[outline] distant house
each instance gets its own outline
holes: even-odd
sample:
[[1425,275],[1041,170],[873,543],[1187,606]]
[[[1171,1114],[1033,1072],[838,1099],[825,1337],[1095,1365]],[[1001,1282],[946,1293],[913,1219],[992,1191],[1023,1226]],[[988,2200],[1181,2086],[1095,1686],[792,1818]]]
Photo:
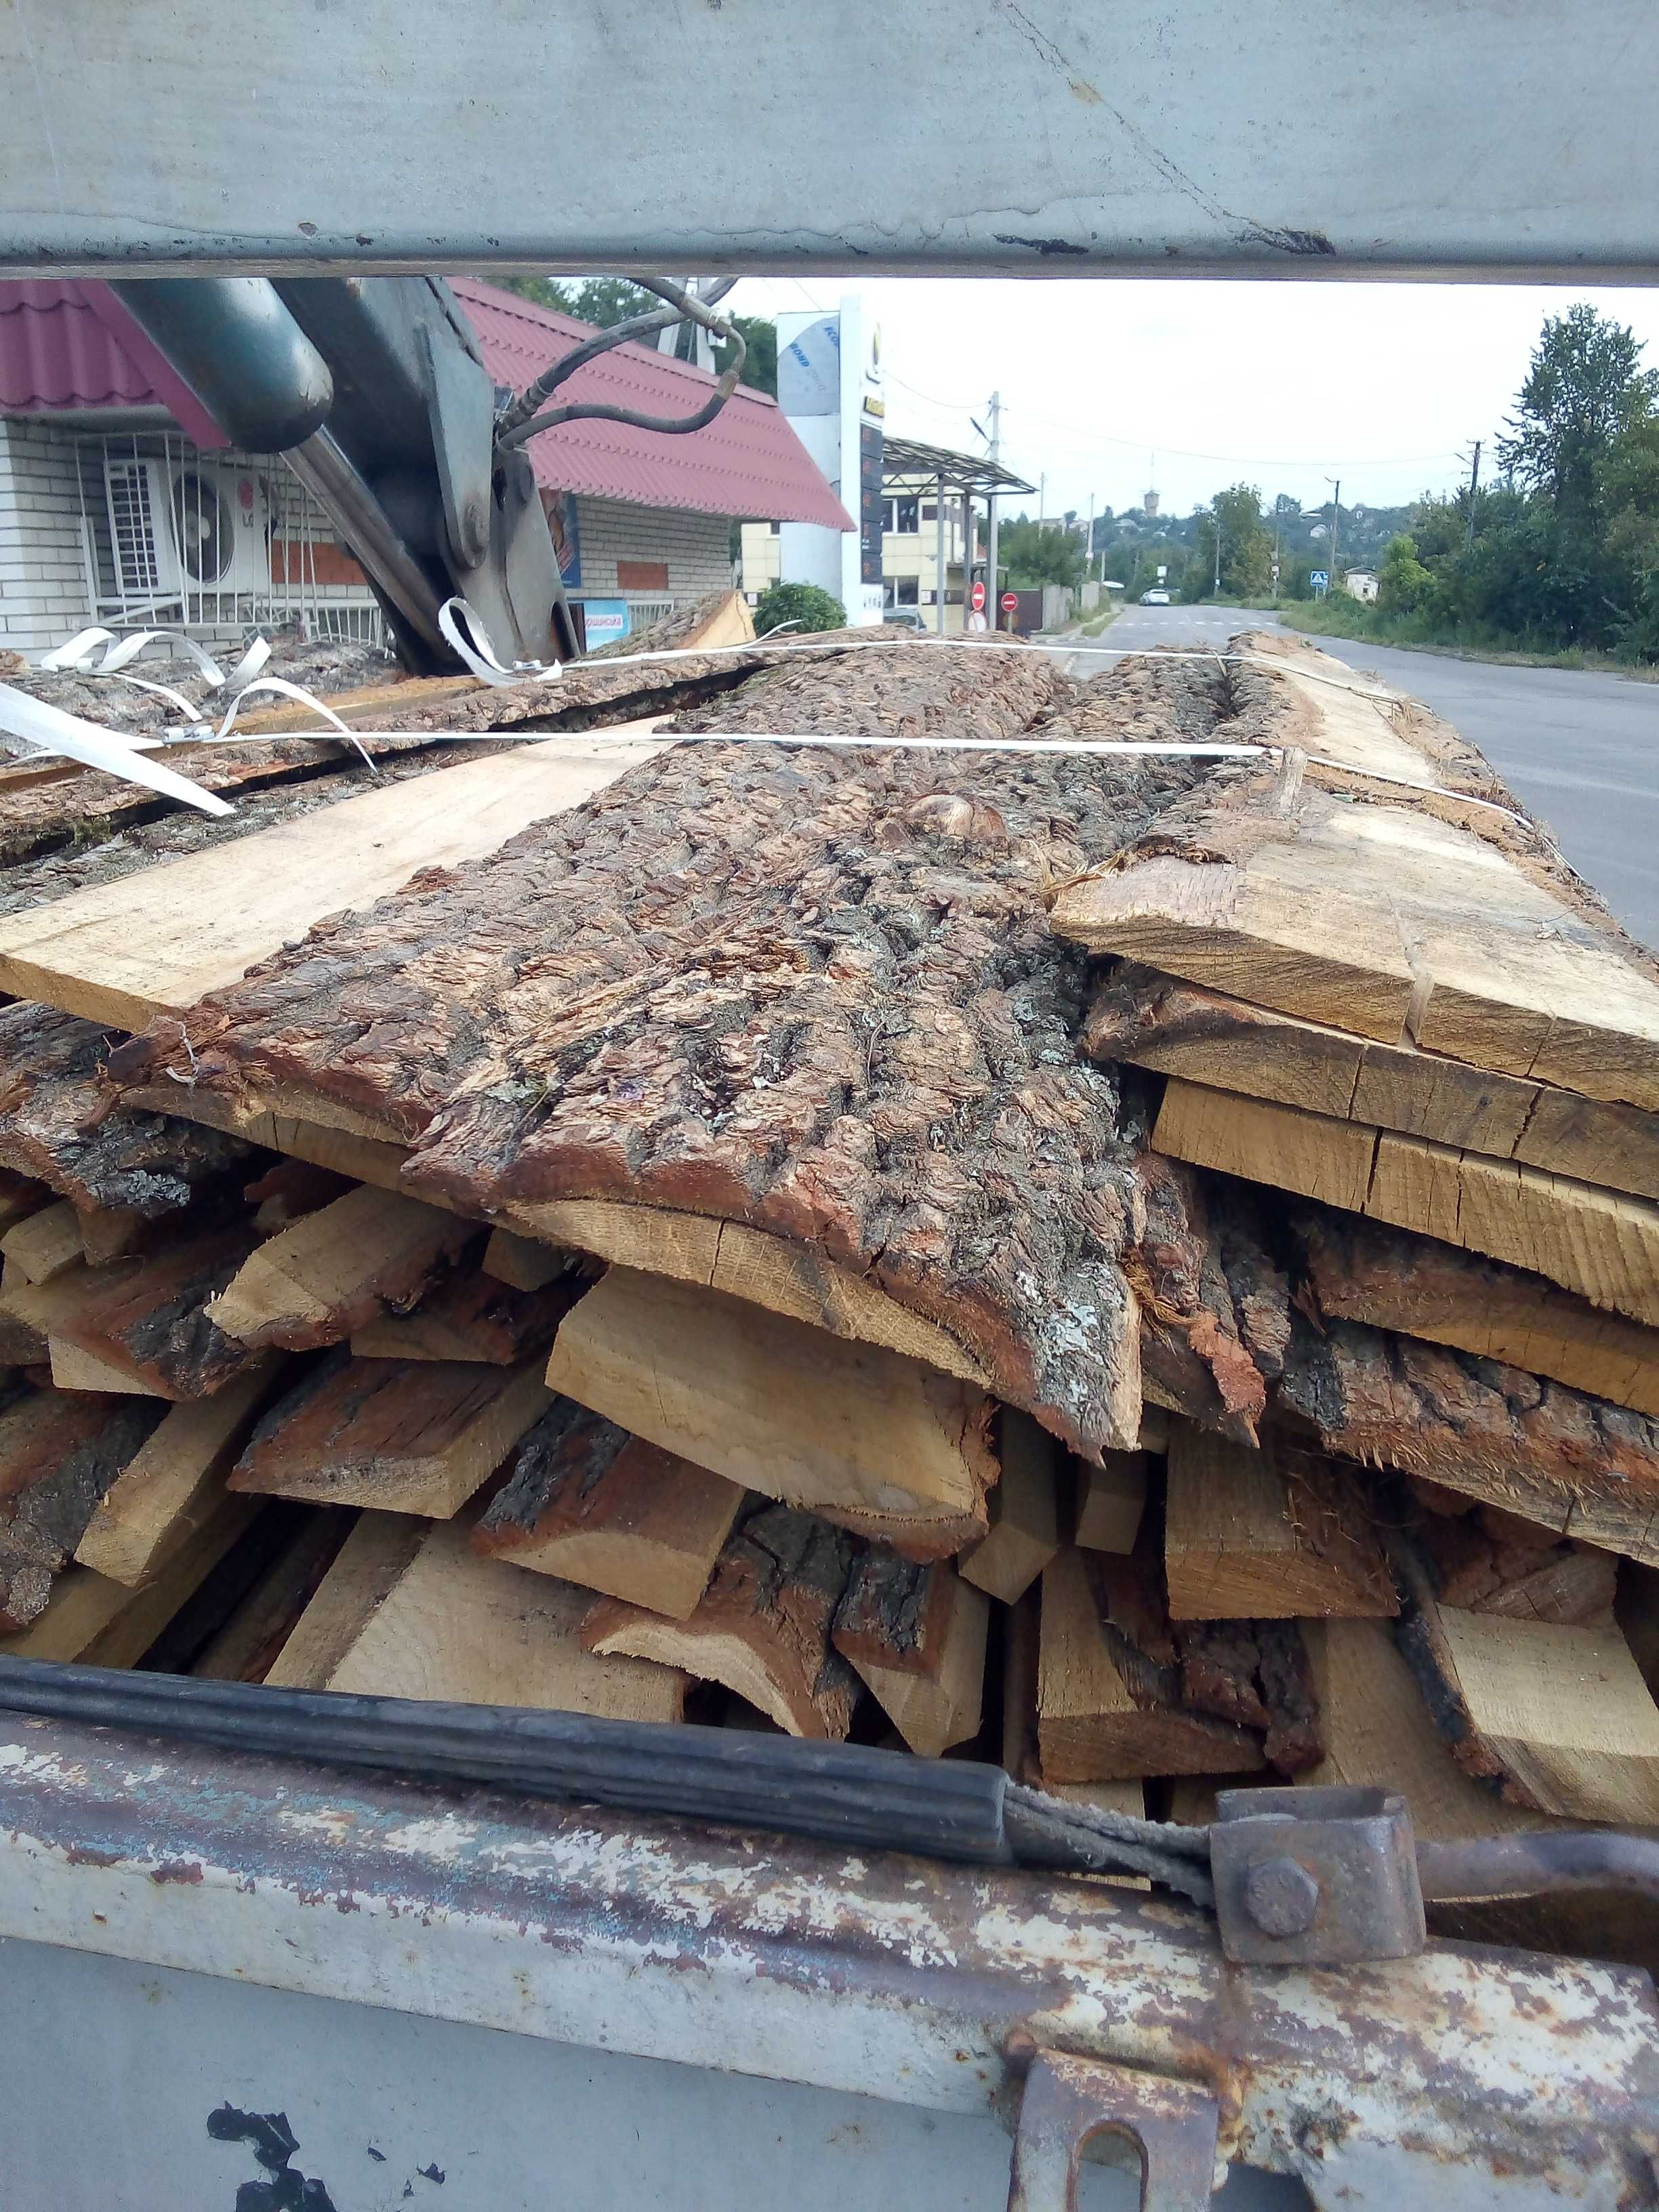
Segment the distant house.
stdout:
[[1361,601],[1369,602],[1376,600],[1378,587],[1377,574],[1365,569],[1353,569],[1348,571],[1344,580],[1344,587],[1350,595]]
[[[39,652],[94,621],[112,629],[178,623],[210,640],[295,620],[310,634],[378,640],[382,617],[361,568],[281,457],[237,453],[106,284],[29,279],[0,283],[0,647]],[[732,581],[731,524],[755,515],[852,527],[835,495],[770,398],[740,388],[714,422],[687,436],[665,436],[601,420],[569,424],[534,439],[529,447],[573,603],[599,637],[614,637]],[[592,327],[481,282],[452,279],[496,382],[519,388],[592,334]],[[714,381],[705,370],[630,343],[591,362],[562,388],[561,398],[599,399],[667,416],[695,411]]]

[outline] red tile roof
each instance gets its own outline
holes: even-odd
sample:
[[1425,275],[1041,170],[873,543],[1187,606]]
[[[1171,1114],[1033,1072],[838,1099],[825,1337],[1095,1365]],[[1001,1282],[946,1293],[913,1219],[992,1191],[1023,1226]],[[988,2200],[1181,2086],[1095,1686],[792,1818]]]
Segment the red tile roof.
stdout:
[[[685,436],[667,436],[605,421],[579,422],[541,434],[529,447],[538,480],[546,487],[640,504],[728,517],[816,523],[842,530],[853,527],[841,504],[771,398],[740,387],[713,424]],[[0,281],[0,411],[58,411],[161,404],[198,446],[222,447],[227,441],[177,374],[104,283],[64,280]],[[590,326],[479,281],[451,280],[478,335],[483,356],[496,382],[519,388],[592,333]],[[696,410],[714,381],[706,373],[636,344],[627,344],[589,363],[559,390],[559,401],[592,399],[669,417]]]
[[163,405],[198,447],[221,448],[228,442],[208,413],[105,283],[65,280],[0,281],[0,411],[65,411],[145,405]]
[[[530,448],[538,478],[544,485],[647,505],[748,519],[808,522],[848,531],[853,523],[771,398],[740,387],[714,422],[696,434],[668,436],[601,420],[568,424],[537,437]],[[591,326],[477,280],[450,279],[477,331],[486,362],[498,382],[521,389],[545,368],[592,334]],[[587,364],[558,391],[556,402],[599,401],[667,417],[696,411],[714,381],[703,371],[638,344],[629,343]]]

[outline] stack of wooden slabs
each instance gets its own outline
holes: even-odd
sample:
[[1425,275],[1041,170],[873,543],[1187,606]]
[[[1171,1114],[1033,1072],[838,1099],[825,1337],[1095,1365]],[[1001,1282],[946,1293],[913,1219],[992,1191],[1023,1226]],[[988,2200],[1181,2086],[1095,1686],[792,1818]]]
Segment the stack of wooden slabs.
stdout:
[[[553,738],[410,778],[0,919],[0,989],[106,1030],[147,1031],[94,1081],[66,1050],[0,1083],[0,1650],[675,1724],[686,1718],[1000,1759],[1068,1801],[1182,1818],[1226,1778],[1389,1780],[1422,1801],[1425,1831],[1659,1818],[1659,1636],[1620,1558],[1659,1561],[1659,988],[1516,834],[1492,839],[1469,801],[1473,770],[1451,738],[1298,651],[1231,684],[1146,663],[1079,693],[1035,656],[887,655],[775,669],[702,713],[732,727],[1225,730],[1364,770],[1362,800],[1316,765],[1297,811],[1274,811],[1273,778],[1188,765],[1123,774],[1127,857],[1083,868],[1110,842],[1111,778],[1024,793],[1025,769],[985,763],[765,763],[673,744],[648,722]],[[1085,1025],[1056,930],[1138,964],[1106,969]],[[492,871],[518,902],[504,985],[489,948]],[[164,1192],[157,1131],[220,1132]],[[681,969],[673,901],[692,900],[698,959]],[[771,1176],[744,1180],[732,1132],[751,1131]],[[1644,1956],[1648,1930],[1596,1926],[1595,1942]],[[684,1073],[661,1043],[710,1022]]]

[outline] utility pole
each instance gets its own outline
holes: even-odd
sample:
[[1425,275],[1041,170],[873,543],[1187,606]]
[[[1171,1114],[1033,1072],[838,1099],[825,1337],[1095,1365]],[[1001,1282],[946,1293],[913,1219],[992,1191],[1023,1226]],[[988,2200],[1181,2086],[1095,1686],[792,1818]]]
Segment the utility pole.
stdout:
[[1090,494],[1088,531],[1086,544],[1085,575],[1091,574],[1093,565],[1093,539],[1096,494]]
[[1040,533],[1045,526],[1046,505],[1046,473],[1040,473],[1039,496],[1039,514],[1037,520],[1037,526]]
[[1477,440],[1474,443],[1468,495],[1467,542],[1472,545],[1474,534],[1475,519],[1475,502],[1478,488],[1482,441]]
[[1340,508],[1340,478],[1326,480],[1334,484],[1334,492],[1329,572],[1330,577],[1329,591],[1335,591],[1339,586]]
[[[1001,628],[1000,591],[998,556],[998,511],[994,491],[987,491],[988,534],[987,591],[993,629]],[[1000,459],[1000,422],[1001,404],[999,392],[994,392],[990,402],[990,420],[989,459],[994,465]],[[971,562],[964,568],[965,592],[971,580]]]
[[1212,595],[1219,595],[1221,575],[1221,520],[1218,507],[1213,509],[1215,545],[1214,562],[1214,577]]

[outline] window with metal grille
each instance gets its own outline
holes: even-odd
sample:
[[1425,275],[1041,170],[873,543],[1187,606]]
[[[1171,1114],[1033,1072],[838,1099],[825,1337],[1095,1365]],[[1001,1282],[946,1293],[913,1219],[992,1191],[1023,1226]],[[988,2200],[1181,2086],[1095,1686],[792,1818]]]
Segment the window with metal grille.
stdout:
[[106,488],[118,592],[124,594],[148,592],[160,589],[161,581],[151,498],[150,470],[143,460],[125,461],[111,458],[106,465]]

